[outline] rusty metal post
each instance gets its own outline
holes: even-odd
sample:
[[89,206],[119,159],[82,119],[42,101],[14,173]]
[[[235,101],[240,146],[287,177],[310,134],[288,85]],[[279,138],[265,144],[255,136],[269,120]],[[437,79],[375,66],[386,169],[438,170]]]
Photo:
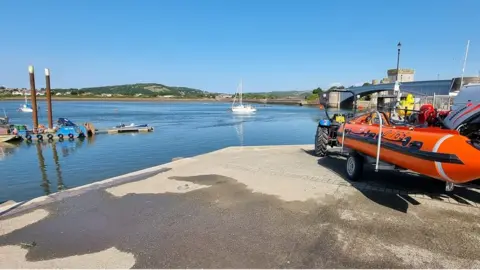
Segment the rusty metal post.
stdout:
[[34,132],[36,132],[38,127],[38,115],[36,95],[35,80],[34,72],[34,68],[32,65],[28,67],[30,79],[31,96],[32,110],[33,110],[32,114],[33,122],[33,128]]
[[46,68],[45,70],[46,86],[46,96],[47,100],[48,118],[48,128],[51,129],[53,128],[53,116],[51,95],[50,80],[50,73],[49,69]]

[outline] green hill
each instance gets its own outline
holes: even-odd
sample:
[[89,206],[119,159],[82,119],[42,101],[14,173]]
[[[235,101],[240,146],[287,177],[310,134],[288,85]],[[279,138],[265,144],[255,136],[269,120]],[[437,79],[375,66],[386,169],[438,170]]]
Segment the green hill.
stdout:
[[[57,89],[51,89],[56,93],[68,94],[75,96],[100,96],[104,95],[121,96],[130,96],[157,97],[168,96],[178,98],[214,98],[220,93],[214,93],[192,88],[171,86],[155,83],[139,83],[135,84],[130,84],[106,86],[81,88]],[[249,99],[272,99],[303,98],[311,94],[311,91],[297,91],[278,91],[266,92],[244,93],[244,98]]]
[[189,98],[194,98],[209,97],[213,95],[211,93],[197,89],[185,87],[177,87],[154,83],[141,83],[137,84],[131,84],[108,86],[95,87],[62,89],[52,89],[57,93],[64,93],[69,92],[73,95],[98,95],[107,94],[129,96],[139,95],[152,97],[155,96],[171,96]]

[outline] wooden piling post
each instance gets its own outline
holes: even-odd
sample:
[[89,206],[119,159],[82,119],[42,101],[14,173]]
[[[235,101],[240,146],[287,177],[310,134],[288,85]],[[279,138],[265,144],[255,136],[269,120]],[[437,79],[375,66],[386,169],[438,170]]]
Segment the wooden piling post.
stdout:
[[48,118],[48,128],[51,129],[53,128],[53,118],[52,101],[50,83],[50,72],[48,68],[45,69],[46,87],[46,96],[47,100]]
[[34,68],[32,64],[28,69],[29,71],[30,80],[31,96],[32,110],[33,110],[32,114],[33,122],[33,129],[36,133],[38,126],[38,114],[36,96],[35,79],[34,72]]

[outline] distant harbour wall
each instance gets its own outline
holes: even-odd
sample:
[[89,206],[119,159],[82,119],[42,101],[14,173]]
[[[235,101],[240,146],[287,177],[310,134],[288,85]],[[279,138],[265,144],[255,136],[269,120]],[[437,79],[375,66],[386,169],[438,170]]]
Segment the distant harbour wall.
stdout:
[[270,104],[289,105],[307,105],[307,103],[305,100],[299,99],[266,99],[268,100],[262,99],[245,99],[242,101],[246,103],[263,104]]

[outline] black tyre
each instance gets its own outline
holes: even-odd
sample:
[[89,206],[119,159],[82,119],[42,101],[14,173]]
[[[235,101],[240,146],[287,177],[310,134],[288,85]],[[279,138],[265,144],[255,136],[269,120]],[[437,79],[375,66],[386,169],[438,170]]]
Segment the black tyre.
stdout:
[[53,135],[51,134],[47,134],[47,138],[49,139],[53,139]]
[[327,127],[323,127],[319,126],[316,133],[315,138],[315,148],[314,152],[316,156],[320,157],[324,157],[327,153],[328,140],[329,130]]
[[64,135],[62,134],[58,134],[58,138],[61,139],[63,139]]
[[38,141],[43,141],[43,136],[39,134],[36,136]]
[[71,134],[68,134],[69,139],[73,139],[74,137],[74,135],[70,133]]
[[364,158],[360,155],[356,153],[352,153],[347,159],[346,164],[346,173],[348,178],[352,181],[358,181],[362,175],[363,174],[364,164]]

